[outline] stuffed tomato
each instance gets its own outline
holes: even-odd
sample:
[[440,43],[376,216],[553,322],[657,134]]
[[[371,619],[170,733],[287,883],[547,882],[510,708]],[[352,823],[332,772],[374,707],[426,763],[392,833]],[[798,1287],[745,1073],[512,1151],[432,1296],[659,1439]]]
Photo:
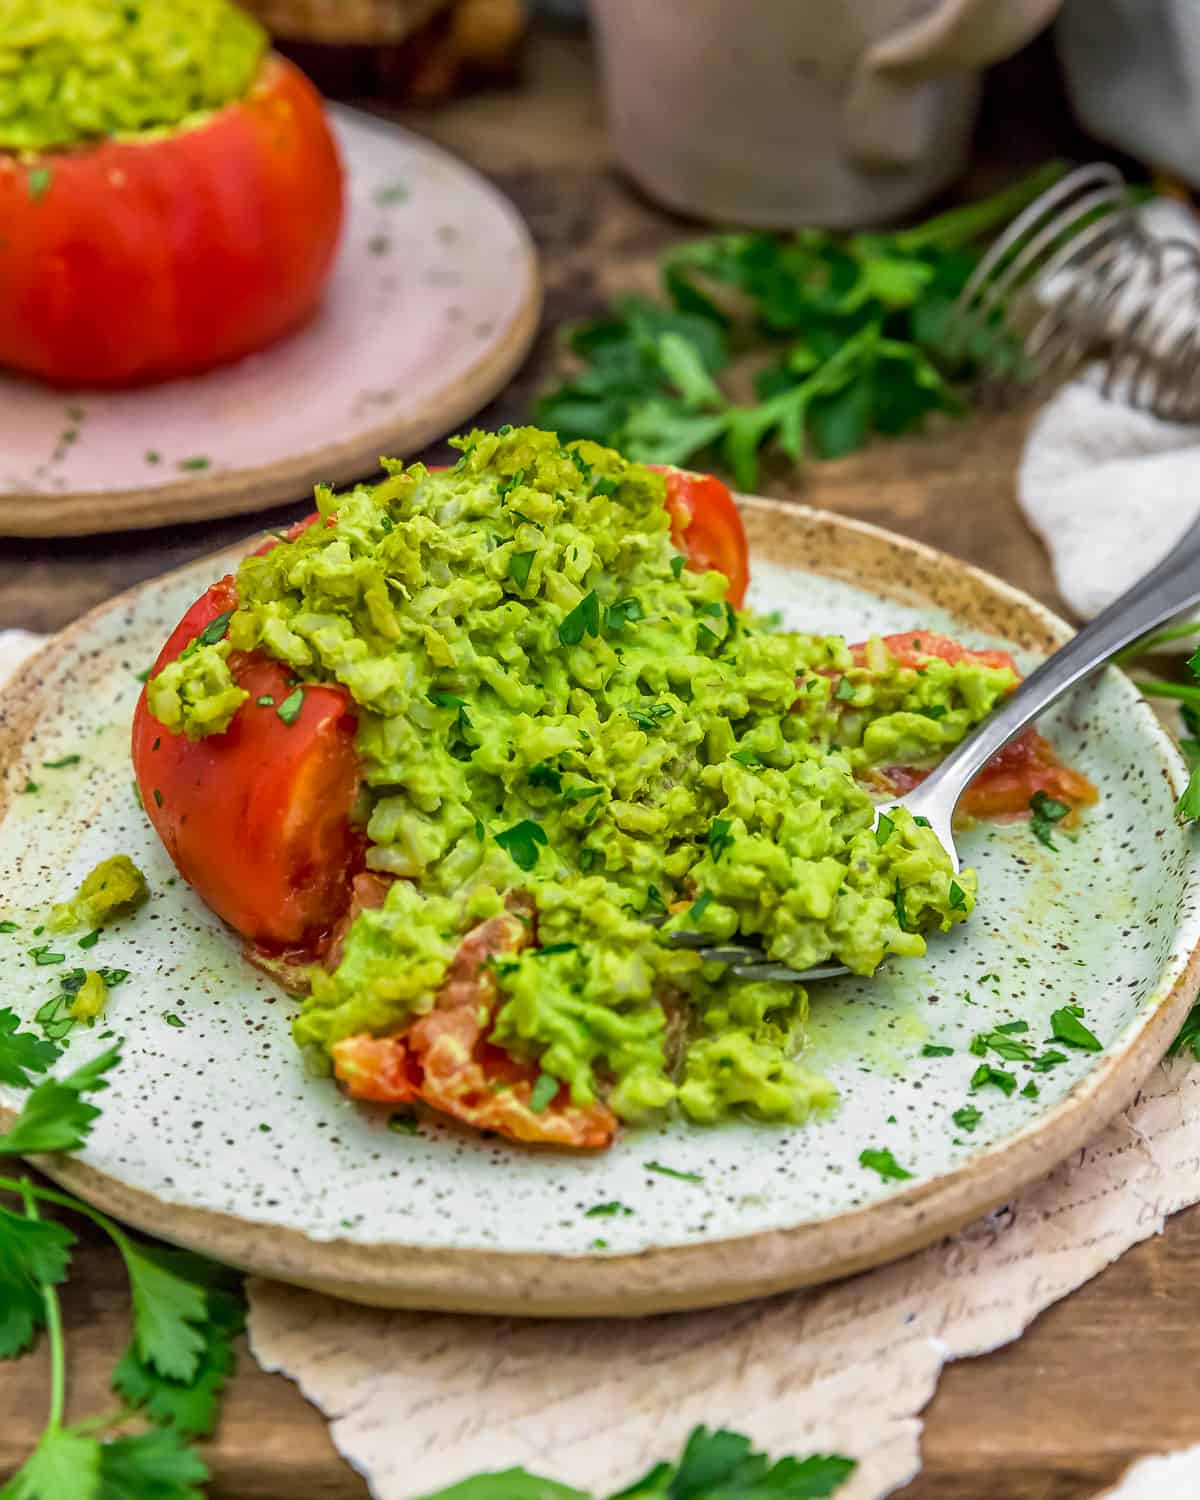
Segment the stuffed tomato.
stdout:
[[957,873],[930,830],[899,814],[882,842],[873,827],[872,781],[927,767],[992,710],[1018,679],[1004,653],[973,653],[937,638],[865,642],[781,630],[739,606],[749,571],[738,511],[719,480],[630,464],[611,451],[526,428],[455,439],[462,456],[448,471],[389,463],[387,479],[337,496],[319,489],[317,514],[260,548],[195,604],[161,651],[136,712],[132,754],[145,809],[182,874],[302,1001],[293,1032],[312,1062],[364,1103],[425,1107],[515,1140],[580,1148],[605,1147],[620,1125],[674,1110],[701,1124],[739,1115],[797,1123],[830,1104],[833,1090],[802,1059],[807,998],[798,986],[740,978],[663,939],[681,924],[719,941],[744,934],[796,968],[835,959],[868,976],[886,954],[920,955],[928,935],[968,918],[976,891],[973,871]]
[[63,385],[120,386],[193,374],[258,350],[300,326],[314,312],[334,259],[344,210],[340,159],[317,92],[293,65],[267,50],[265,33],[229,0],[146,0],[123,8],[91,0],[71,5],[60,2],[29,7],[28,23],[9,25],[0,41],[0,64],[13,82],[0,92],[0,364]]

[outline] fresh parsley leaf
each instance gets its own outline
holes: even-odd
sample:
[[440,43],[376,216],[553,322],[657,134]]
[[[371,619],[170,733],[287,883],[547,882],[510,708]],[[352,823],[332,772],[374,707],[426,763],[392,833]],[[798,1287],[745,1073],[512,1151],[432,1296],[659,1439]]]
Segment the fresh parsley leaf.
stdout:
[[923,1046],[921,1055],[925,1057],[936,1057],[953,1055],[954,1049],[951,1047],[938,1044],[927,1043]]
[[585,1211],[584,1218],[632,1216],[634,1211],[622,1203],[615,1201],[595,1204]]
[[538,1077],[531,1091],[529,1105],[530,1110],[535,1114],[540,1114],[551,1104],[557,1095],[561,1086],[559,1079],[543,1071]]
[[997,1033],[1008,1035],[1026,1033],[1030,1028],[1028,1022],[1021,1019],[1011,1021],[997,1025],[994,1029]]
[[585,634],[598,637],[600,633],[600,612],[598,596],[593,588],[563,619],[558,628],[559,642],[564,645],[577,645],[581,643]]
[[628,626],[644,619],[644,613],[640,601],[635,597],[630,596],[621,599],[606,608],[604,618],[604,627],[609,634],[620,634]]
[[1031,827],[1036,838],[1046,847],[1052,850],[1057,850],[1051,835],[1054,826],[1071,812],[1069,804],[1051,798],[1043,791],[1039,790],[1034,793],[1030,801]]
[[46,1072],[61,1055],[59,1048],[29,1032],[19,1030],[20,1021],[11,1008],[0,1009],[0,1083],[19,1088],[29,1088],[33,1083],[29,1074]]
[[898,877],[894,886],[894,902],[897,924],[902,932],[910,932],[915,930],[909,926],[904,890]]
[[524,589],[527,585],[533,563],[537,555],[536,549],[522,552],[509,554],[508,575],[518,589]]
[[0,1156],[76,1150],[85,1140],[101,1110],[83,1100],[82,1094],[100,1092],[108,1086],[104,1076],[119,1060],[120,1048],[113,1046],[61,1079],[49,1078],[38,1084],[27,1096],[20,1114],[10,1130],[0,1135]]
[[520,468],[511,475],[499,481],[496,486],[496,492],[499,498],[506,498],[511,492],[524,483],[526,476],[525,468]]
[[56,1285],[64,1281],[76,1236],[57,1221],[29,1218],[0,1207],[0,1359],[11,1358],[25,1349],[44,1322],[44,1303],[39,1284]]
[[552,1480],[534,1475],[521,1467],[477,1475],[424,1496],[419,1500],[594,1500],[588,1494]]
[[730,752],[730,758],[749,769],[756,769],[761,768],[763,762],[756,752],[749,750],[738,750]]
[[141,1357],[135,1340],[115,1369],[112,1380],[114,1389],[128,1405],[144,1409],[146,1416],[158,1426],[172,1427],[186,1437],[209,1436],[216,1424],[221,1392],[235,1365],[234,1341],[245,1325],[245,1307],[234,1277],[223,1277],[213,1267],[216,1283],[206,1289],[206,1321],[200,1330],[204,1343],[190,1381],[172,1379]]
[[304,699],[304,690],[302,686],[298,686],[286,697],[279,704],[276,709],[277,715],[284,724],[290,726],[296,722],[302,710]]
[[670,565],[671,570],[676,580],[680,579],[686,560],[684,556],[678,554],[671,559]]
[[643,1163],[645,1170],[649,1171],[681,1181],[692,1183],[700,1183],[704,1180],[700,1174],[678,1170],[656,1161],[648,1161]]
[[972,1132],[983,1117],[982,1112],[973,1105],[966,1105],[955,1111],[952,1115],[952,1119],[955,1125],[968,1132]]
[[735,841],[730,832],[731,823],[729,819],[721,818],[715,818],[711,821],[708,837],[708,847],[714,864],[718,862],[725,851],[733,845]]
[[895,828],[894,820],[885,814],[880,813],[875,826],[875,843],[881,848],[891,837]]
[[204,1327],[208,1317],[208,1300],[205,1286],[197,1279],[197,1267],[205,1264],[188,1252],[135,1243],[122,1234],[116,1241],[130,1279],[134,1318],[134,1349],[139,1360],[170,1379],[189,1383],[196,1375],[205,1347]]
[[849,678],[843,675],[838,680],[833,696],[835,700],[848,702],[854,699],[856,690],[854,684],[850,682]]
[[674,709],[670,704],[655,703],[646,708],[627,708],[626,713],[639,727],[646,731],[652,731],[660,727],[661,723],[673,715]]
[[[94,1437],[62,1427],[45,1431],[31,1456],[0,1494],[7,1500],[58,1500],[69,1496],[73,1500],[106,1500],[101,1473],[103,1451],[101,1442]],[[119,1500],[131,1499],[143,1493],[135,1490],[119,1496]],[[174,1496],[166,1495],[162,1500],[175,1500]]]
[[1033,1060],[1032,1067],[1036,1072],[1049,1072],[1055,1067],[1069,1061],[1067,1055],[1055,1049],[1050,1049]]
[[865,1148],[859,1155],[859,1164],[874,1171],[884,1179],[903,1180],[910,1178],[914,1175],[899,1164],[889,1148]]
[[956,881],[951,880],[949,887],[949,907],[953,910],[967,910],[967,903],[965,893]]
[[1037,1085],[1030,1079],[1020,1091],[1022,1096],[1028,1098],[1035,1099],[1040,1096],[1040,1091]]
[[1176,816],[1181,821],[1194,821],[1200,818],[1200,767],[1193,769],[1187,786],[1176,806]]
[[998,1027],[988,1032],[982,1033],[973,1038],[969,1051],[976,1055],[983,1056],[989,1049],[1007,1061],[1028,1061],[1034,1056],[1034,1048],[1032,1044],[1015,1038]]
[[595,785],[584,785],[563,789],[561,794],[564,801],[568,803],[587,800],[604,793],[604,787]]
[[525,777],[529,786],[544,788],[557,794],[562,792],[562,774],[551,762],[545,761],[532,766]]
[[547,835],[538,823],[529,819],[524,819],[495,835],[495,842],[506,851],[520,869],[527,872],[532,870],[537,864],[541,847],[547,844]]
[[1051,1016],[1051,1028],[1054,1039],[1070,1046],[1085,1050],[1098,1052],[1103,1050],[1103,1044],[1069,1007],[1063,1007],[1054,1011]]
[[985,1063],[977,1068],[970,1081],[971,1092],[988,1085],[996,1087],[1007,1096],[1011,1096],[1017,1086],[1017,1079],[1013,1074]]
[[687,916],[691,921],[699,921],[712,903],[714,899],[713,894],[707,890],[700,893],[689,909]]
[[155,1428],[138,1435],[115,1439],[102,1445],[100,1458],[101,1484],[98,1500],[186,1500],[205,1500],[200,1488],[209,1478],[208,1469],[196,1453],[184,1445],[179,1435],[167,1429]]
[[10,934],[20,931],[19,924],[10,920],[0,921],[0,934]]
[[1179,1055],[1185,1050],[1190,1050],[1195,1060],[1200,1061],[1200,1000],[1192,1005],[1193,1006],[1167,1052],[1167,1056],[1174,1057]]

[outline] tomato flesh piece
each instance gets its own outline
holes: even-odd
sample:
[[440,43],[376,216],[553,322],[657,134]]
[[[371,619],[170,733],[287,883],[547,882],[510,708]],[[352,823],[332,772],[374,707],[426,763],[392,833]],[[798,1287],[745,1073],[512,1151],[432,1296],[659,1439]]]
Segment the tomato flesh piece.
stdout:
[[487,961],[502,953],[515,953],[529,944],[529,923],[510,913],[483,921],[462,940],[433,1009],[398,1035],[380,1038],[365,1033],[342,1039],[332,1047],[335,1073],[353,1098],[382,1103],[404,1103],[419,1100],[478,1130],[492,1130],[513,1140],[585,1149],[600,1149],[610,1144],[618,1124],[612,1112],[600,1102],[585,1106],[574,1106],[564,1085],[542,1111],[534,1111],[530,1100],[540,1072],[537,1065],[515,1059],[486,1040],[498,998],[497,984]]
[[[1099,792],[1086,777],[1061,763],[1050,742],[1033,726],[992,758],[967,789],[959,803],[960,812],[977,817],[993,817],[1028,813],[1032,797],[1040,792],[1075,809],[1097,802]],[[883,643],[900,666],[918,670],[929,658],[938,658],[952,665],[967,662],[1008,670],[1021,677],[1013,655],[1003,650],[973,650],[948,637],[932,632],[918,630],[883,636]],[[894,795],[903,796],[928,776],[929,769],[909,766],[888,767],[882,773]],[[866,664],[866,642],[850,647],[856,666]]]
[[[362,841],[349,824],[361,777],[355,743],[357,725],[348,693],[339,686],[306,686],[298,716],[286,725],[276,709],[294,690],[288,668],[258,653],[235,654],[229,659],[233,678],[250,695],[225,732],[193,741],[165,729],[149,712],[144,689],[134,714],[132,749],[135,774],[145,809],[180,873],[216,913],[251,941],[269,947],[312,947],[335,925],[350,901],[352,876],[362,859]],[[194,604],[164,646],[153,671],[170,661],[213,619],[237,605],[236,582],[227,576]]]

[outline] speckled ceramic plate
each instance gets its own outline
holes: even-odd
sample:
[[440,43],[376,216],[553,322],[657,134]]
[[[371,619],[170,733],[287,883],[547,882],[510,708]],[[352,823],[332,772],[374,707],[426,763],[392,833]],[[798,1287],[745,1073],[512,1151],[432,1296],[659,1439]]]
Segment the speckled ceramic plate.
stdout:
[[[1047,851],[1022,824],[977,827],[959,846],[980,871],[981,899],[971,922],[932,942],[925,960],[892,963],[874,981],[830,981],[813,990],[810,1058],[841,1090],[835,1115],[803,1128],[665,1126],[625,1132],[610,1153],[585,1159],[480,1139],[447,1124],[394,1135],[385,1117],[346,1102],[330,1082],[306,1078],[287,1026],[293,1004],[243,960],[236,941],[173,874],[131,792],[125,739],[141,670],[192,599],[226,564],[212,558],[124,596],[72,627],[27,664],[0,701],[0,915],[21,925],[0,941],[4,999],[28,1017],[54,988],[54,974],[27,958],[34,923],[102,856],[125,850],[146,868],[155,897],[137,917],[106,934],[90,959],[132,973],[111,999],[105,1026],[126,1039],[125,1054],[86,1152],[44,1164],[58,1181],[144,1229],[268,1275],[379,1304],[539,1314],[634,1313],[721,1303],[844,1274],[908,1252],[993,1207],[1082,1144],[1132,1097],[1175,1033],[1195,993],[1200,935],[1200,863],[1192,836],[1172,816],[1185,771],[1168,738],[1126,677],[1111,671],[1047,721],[1048,733],[1103,792],[1077,840]],[[864,635],[919,626],[956,633],[974,645],[1011,645],[1027,667],[1067,628],[1026,597],[957,562],[874,529],[805,509],[752,500],[744,507],[754,555],[752,603],[781,610],[788,625]],[[1019,1091],[969,1091],[974,1033],[1020,1018],[1040,1048],[1053,1009],[1076,1001],[1104,1046],[1042,1074],[1013,1062]],[[864,1147],[888,1148],[912,1178],[889,1183],[857,1162]],[[104,1043],[77,1031],[67,1061],[74,1066]],[[981,1112],[973,1132],[952,1120],[968,1102]],[[78,768],[43,768],[70,751],[83,755]],[[925,1043],[953,1047],[952,1055],[924,1057]],[[629,1213],[590,1212],[614,1202]]]
[[200,377],[121,392],[63,392],[0,371],[0,535],[89,534],[245,513],[303,496],[317,481],[345,482],[372,473],[381,454],[408,455],[472,417],[508,380],[532,342],[542,305],[536,255],[527,229],[511,204],[482,177],[432,143],[359,112],[330,107],[348,178],[347,218],[338,261],[320,311],[308,327],[263,352]]

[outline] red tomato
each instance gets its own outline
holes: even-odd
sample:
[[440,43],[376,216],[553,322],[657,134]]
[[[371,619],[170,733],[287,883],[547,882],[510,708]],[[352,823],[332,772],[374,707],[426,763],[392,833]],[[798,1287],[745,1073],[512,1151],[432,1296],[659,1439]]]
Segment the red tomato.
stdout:
[[[287,667],[259,655],[235,653],[229,660],[235,678],[250,695],[225,732],[193,741],[165,729],[148,711],[144,689],[135,711],[132,748],[135,773],[145,809],[181,874],[216,913],[253,942],[277,947],[315,944],[335,924],[350,901],[352,873],[361,862],[361,843],[348,822],[359,786],[355,719],[347,692],[339,686],[306,686],[298,718],[286,725],[275,710],[293,690]],[[169,661],[212,620],[238,604],[234,579],[226,576],[191,607],[165,645],[153,670]],[[255,699],[270,696],[274,705],[260,706]]]
[[[1076,809],[1098,801],[1098,791],[1086,777],[1062,764],[1050,743],[1032,726],[991,760],[966,791],[959,804],[962,813],[982,817],[1027,813],[1032,796],[1039,791]],[[954,639],[919,629],[882,638],[895,660],[903,667],[919,668],[933,656],[949,663],[972,662],[1013,671],[1019,680],[1020,674],[1012,655],[1002,650],[970,650]],[[895,795],[904,795],[927,776],[927,769],[896,765],[883,773]],[[865,661],[866,643],[857,643],[850,648],[857,666]]]
[[402,1103],[420,1100],[479,1130],[493,1130],[511,1139],[570,1147],[599,1149],[611,1144],[617,1119],[604,1104],[572,1106],[565,1086],[540,1112],[532,1109],[531,1096],[540,1071],[536,1065],[521,1063],[486,1041],[499,992],[487,961],[500,953],[515,953],[529,943],[529,926],[509,913],[480,923],[462,941],[433,1010],[415,1021],[404,1033],[384,1038],[360,1033],[333,1045],[335,1074],[354,1098],[384,1103]]
[[671,517],[673,542],[687,556],[689,569],[696,571],[717,570],[729,579],[728,601],[737,609],[742,606],[749,581],[748,547],[740,515],[728,488],[714,476],[697,474],[671,467],[650,465],[666,479],[666,506]]
[[0,154],[0,363],[63,385],[122,385],[190,374],[260,349],[298,326],[312,314],[333,261],[344,205],[338,154],[317,91],[291,63],[269,54],[249,94],[218,111],[205,123],[139,141],[113,141],[26,158]]

